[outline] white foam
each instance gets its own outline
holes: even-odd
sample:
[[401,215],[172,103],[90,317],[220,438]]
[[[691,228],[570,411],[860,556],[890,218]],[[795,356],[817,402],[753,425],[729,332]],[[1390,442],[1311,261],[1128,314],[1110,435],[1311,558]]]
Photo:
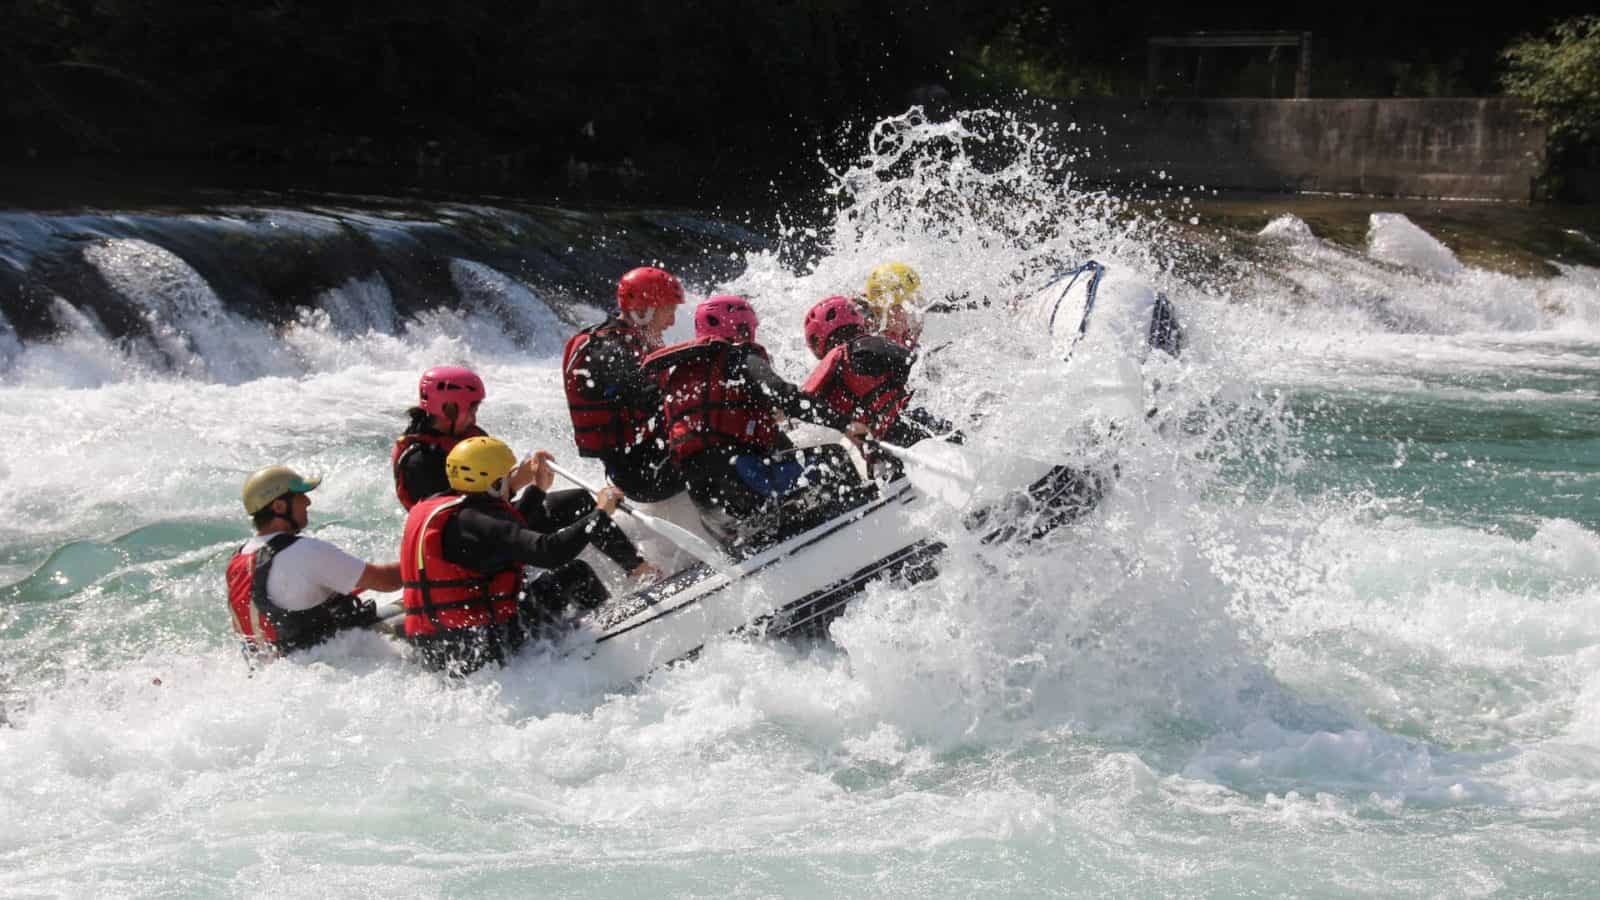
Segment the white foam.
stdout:
[[176,372],[192,377],[212,377],[233,382],[283,370],[274,364],[269,330],[229,313],[206,281],[180,257],[157,245],[134,239],[111,239],[91,244],[82,251],[85,259],[98,268],[111,286],[128,299],[144,309],[150,340]]
[[386,281],[380,273],[374,273],[363,278],[351,278],[342,285],[322,292],[316,299],[313,309],[324,312],[333,326],[346,336],[374,333],[391,334],[397,329],[397,319],[391,291]]
[[[756,254],[727,286],[753,296],[779,368],[798,379],[811,365],[799,318],[821,295],[857,292],[870,267],[895,256],[920,267],[930,295],[965,291],[996,304],[929,318],[916,402],[957,419],[997,480],[1023,471],[1032,455],[1122,468],[1102,507],[1033,548],[981,546],[948,508],[929,509],[925,523],[949,543],[941,579],[912,588],[874,583],[817,647],[725,639],[631,690],[607,695],[577,663],[530,654],[454,685],[417,669],[384,640],[361,634],[248,677],[223,620],[220,568],[247,529],[236,494],[246,472],[279,460],[325,473],[311,512],[317,533],[374,561],[396,553],[401,519],[385,460],[426,366],[470,363],[490,387],[480,422],[519,449],[573,454],[556,360],[539,350],[564,338],[509,276],[463,259],[451,268],[461,291],[526,312],[530,338],[507,333],[505,308],[434,309],[376,327],[391,299],[376,281],[342,289],[350,309],[306,311],[272,338],[292,370],[236,383],[210,373],[162,374],[143,350],[107,341],[79,310],[62,339],[25,347],[0,395],[0,431],[31,438],[0,447],[0,474],[28,485],[0,496],[0,548],[33,561],[74,540],[95,540],[94,563],[47,601],[0,607],[1,759],[4,893],[513,893],[530,885],[575,894],[648,883],[656,893],[805,893],[820,878],[825,893],[1049,893],[1068,883],[1084,893],[1293,893],[1314,882],[1337,892],[1456,894],[1526,888],[1495,862],[1508,850],[1561,888],[1588,877],[1600,756],[1599,541],[1591,523],[1551,520],[1494,531],[1407,513],[1417,506],[1349,483],[1320,496],[1297,496],[1294,477],[1317,462],[1289,410],[1289,393],[1413,389],[1421,399],[1475,396],[1534,406],[1585,394],[1594,369],[1595,273],[1574,269],[1549,282],[1465,271],[1444,280],[1314,242],[1293,246],[1283,267],[1220,293],[1177,282],[1139,243],[1160,229],[1103,212],[1109,200],[1064,185],[1043,148],[1009,167],[975,159],[974,127],[1029,150],[1034,133],[998,120],[933,123],[909,114],[880,128],[881,150],[838,173],[839,209],[814,268],[795,274],[774,254]],[[1139,363],[1154,416],[1107,413],[1104,394],[1124,395],[1114,347],[1089,340],[1064,364],[1045,335],[1018,326],[1005,304],[1091,255],[1174,297],[1188,334],[1185,356]],[[1483,824],[1444,844],[1436,836],[1465,815]],[[35,446],[48,446],[71,465],[37,466]],[[1486,392],[1464,379],[1503,376]]]
[[1268,241],[1291,244],[1304,244],[1316,241],[1315,236],[1308,225],[1300,218],[1291,214],[1282,214],[1274,219],[1261,229],[1259,236]]
[[1462,273],[1464,268],[1452,251],[1405,216],[1397,213],[1373,213],[1370,217],[1367,245],[1368,254],[1375,259],[1439,276],[1454,276]]
[[524,284],[489,266],[469,260],[453,259],[451,263],[452,279],[469,308],[482,308],[500,317],[528,347],[534,354],[551,355],[559,353],[563,345],[562,336],[567,327],[543,300]]

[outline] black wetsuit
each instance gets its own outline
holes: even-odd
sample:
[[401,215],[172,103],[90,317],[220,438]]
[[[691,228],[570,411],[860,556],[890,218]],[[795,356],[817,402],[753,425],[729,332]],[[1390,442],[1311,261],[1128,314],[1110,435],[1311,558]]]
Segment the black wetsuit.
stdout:
[[[447,452],[434,445],[418,442],[408,447],[398,460],[397,474],[402,486],[414,503],[451,490],[446,473],[446,462]],[[429,415],[419,410],[414,410],[411,421],[403,434],[410,435],[416,434],[442,437],[446,436],[429,425]]]
[[[648,418],[659,418],[661,407],[660,391],[654,380],[644,374],[633,350],[618,337],[601,332],[591,335],[583,350],[583,367],[589,373],[578,392],[588,400],[617,402],[641,413]],[[641,444],[597,454],[604,466],[609,480],[634,502],[651,503],[667,499],[685,490],[684,479],[674,465],[665,442],[657,437]]]
[[[698,453],[680,463],[690,493],[711,528],[731,537],[736,546],[759,547],[861,502],[873,486],[863,484],[843,448],[831,444],[797,450],[781,435],[779,445],[771,450],[718,446]],[[744,379],[776,409],[791,417],[843,430],[851,420],[809,397],[774,371],[769,361],[750,344],[731,345],[723,376],[730,380]],[[804,488],[796,491],[784,475],[798,468],[803,474]]]
[[[592,610],[609,598],[606,588],[587,563],[576,558],[591,542],[600,547],[600,535],[616,526],[590,502],[589,511],[548,532],[525,526],[502,505],[483,494],[468,495],[444,527],[440,553],[446,561],[480,572],[494,572],[518,564],[546,569],[527,588],[519,602],[520,621],[513,627],[492,626],[450,630],[412,640],[426,664],[458,674],[467,674],[489,662],[502,662],[530,637],[549,636],[562,628],[568,606],[584,611]],[[526,489],[516,509],[530,525],[550,525],[545,495],[535,488]]]
[[[549,533],[574,523],[596,509],[593,498],[586,490],[576,489],[545,493],[531,487],[525,491],[519,505],[531,529],[543,533]],[[420,443],[409,448],[399,461],[400,477],[408,494],[417,501],[451,490],[445,470],[445,454],[436,447]],[[608,517],[602,516],[595,526],[594,545],[605,555],[629,573],[644,561],[631,541]],[[415,419],[405,433],[438,433]]]

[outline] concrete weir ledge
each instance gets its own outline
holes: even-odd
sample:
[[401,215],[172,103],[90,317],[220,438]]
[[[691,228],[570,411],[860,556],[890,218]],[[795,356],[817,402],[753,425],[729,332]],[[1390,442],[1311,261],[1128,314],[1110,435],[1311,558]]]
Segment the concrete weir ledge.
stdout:
[[1238,190],[1316,192],[1528,202],[1544,159],[1546,128],[1528,118],[1518,101],[1498,98],[1352,99],[1096,99],[1056,100],[1037,113],[1061,127],[1065,140],[1089,152],[1073,169],[1088,181],[1124,184],[1149,183],[1164,171],[1167,184]]

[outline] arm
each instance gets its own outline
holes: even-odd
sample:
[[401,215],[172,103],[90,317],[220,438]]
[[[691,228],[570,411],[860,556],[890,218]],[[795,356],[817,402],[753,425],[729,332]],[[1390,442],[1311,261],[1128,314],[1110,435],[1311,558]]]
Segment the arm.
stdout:
[[384,564],[366,564],[355,587],[356,591],[374,590],[380,592],[392,592],[400,589],[402,585],[399,562]]
[[592,530],[603,513],[597,510],[550,534],[542,534],[486,510],[462,509],[447,526],[443,538],[443,556],[452,562],[482,571],[492,571],[512,562],[548,568],[557,567],[576,558],[589,543]]
[[527,524],[529,529],[543,533],[547,533],[557,530],[558,526],[552,519],[546,507],[547,493],[536,485],[529,485],[516,499],[515,506]]
[[764,357],[752,352],[746,355],[744,366],[746,375],[760,392],[764,393],[772,402],[773,406],[791,417],[842,430],[849,424],[849,419],[803,393],[776,373]]
[[858,338],[850,347],[850,357],[855,369],[862,374],[870,376],[886,375],[903,386],[909,377],[913,359],[912,353],[901,345],[875,335]]
[[990,307],[993,303],[986,297],[973,300],[968,293],[964,292],[959,294],[952,292],[942,299],[934,302],[924,308],[925,313],[948,313],[963,310],[970,310]]
[[600,337],[589,340],[579,367],[587,370],[588,376],[579,392],[588,399],[614,401],[645,411],[654,412],[660,408],[659,391],[654,381],[643,373],[638,359],[630,349],[619,341]]
[[374,604],[352,596],[355,592],[366,589],[392,591],[400,588],[399,563],[369,564],[320,539],[303,537],[292,549],[296,551],[296,564],[304,567],[304,573],[327,594],[319,605],[338,627],[363,627],[374,620]]

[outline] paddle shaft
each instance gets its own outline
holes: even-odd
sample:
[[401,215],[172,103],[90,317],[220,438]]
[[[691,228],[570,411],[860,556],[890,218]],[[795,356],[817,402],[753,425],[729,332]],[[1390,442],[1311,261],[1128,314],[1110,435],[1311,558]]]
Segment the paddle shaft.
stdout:
[[[635,521],[696,558],[717,570],[725,570],[729,565],[722,552],[688,530],[671,522],[643,513],[624,500],[618,504],[618,509],[632,516]],[[552,462],[546,461],[549,468],[555,473],[592,494],[598,494],[597,489],[573,473]]]

